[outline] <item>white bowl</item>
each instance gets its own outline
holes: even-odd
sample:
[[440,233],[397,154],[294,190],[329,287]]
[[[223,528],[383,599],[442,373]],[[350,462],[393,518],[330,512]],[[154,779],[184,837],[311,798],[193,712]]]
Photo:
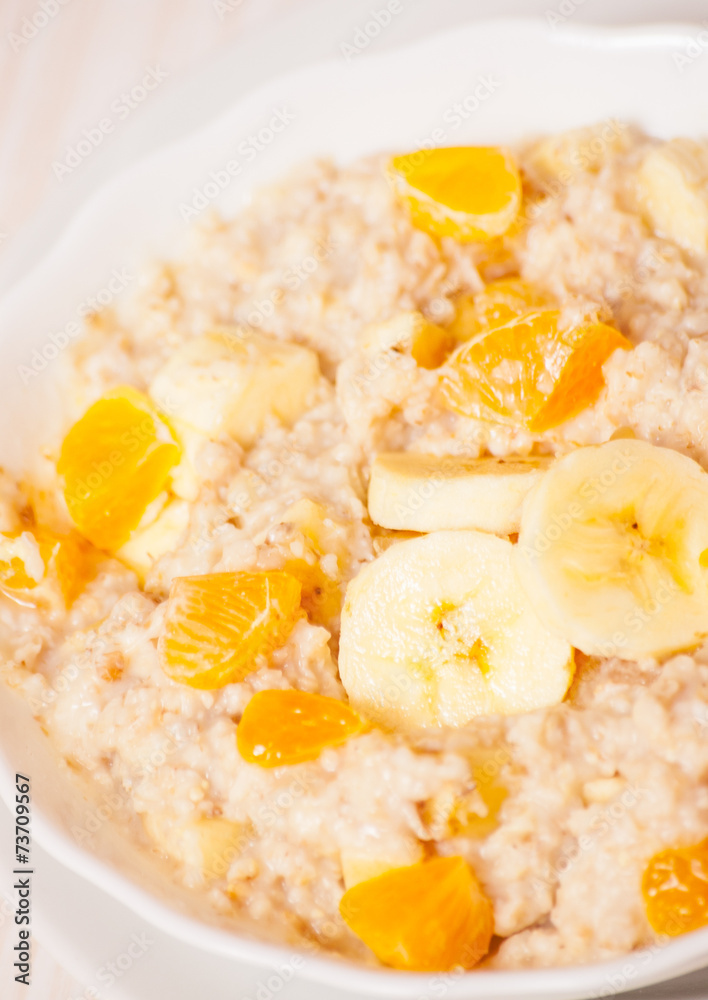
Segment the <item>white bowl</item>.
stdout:
[[[498,21],[475,24],[384,55],[327,62],[278,80],[250,95],[205,129],[139,163],[92,197],[40,266],[0,303],[0,396],[5,433],[0,444],[0,463],[19,470],[38,441],[52,435],[59,409],[53,385],[54,358],[86,298],[108,288],[113,269],[135,275],[142,261],[171,252],[185,229],[184,210],[200,191],[209,203],[231,213],[245,202],[252,187],[280,174],[305,157],[323,153],[345,161],[376,150],[417,147],[435,133],[434,144],[512,142],[537,132],[554,131],[608,117],[634,122],[656,135],[700,135],[708,118],[708,57],[698,57],[680,70],[674,55],[683,52],[695,30],[685,26],[621,30],[588,29],[551,30],[537,22]],[[0,689],[0,794],[11,807],[15,771],[32,774],[35,839],[46,851],[168,933],[210,952],[261,965],[284,966],[292,956],[285,950],[243,934],[225,933],[203,901],[174,886],[108,822],[101,827],[91,848],[78,846],[71,827],[80,826],[92,792],[62,770],[24,702],[4,687]],[[363,996],[416,998],[444,994],[451,998],[578,998],[635,988],[708,966],[708,928],[614,962],[581,967],[519,972],[476,972],[449,978],[366,969],[334,958],[309,956],[300,975]],[[250,161],[241,143],[266,125],[277,110],[295,118]],[[445,111],[474,92],[483,77],[491,94],[458,126]],[[240,174],[224,182],[224,170],[233,159],[241,162]]]

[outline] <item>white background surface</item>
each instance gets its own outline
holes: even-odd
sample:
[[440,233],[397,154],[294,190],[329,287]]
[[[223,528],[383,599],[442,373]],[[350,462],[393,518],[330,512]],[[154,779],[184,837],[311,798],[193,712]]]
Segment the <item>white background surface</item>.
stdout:
[[[21,39],[21,31],[40,9],[40,0],[0,0],[0,289],[8,287],[43,252],[32,233],[35,213],[52,214],[57,232],[86,194],[133,157],[137,148],[146,151],[201,123],[205,104],[216,114],[248,87],[312,59],[340,55],[339,45],[386,0],[328,0],[316,3],[299,0],[65,0],[30,39]],[[89,987],[112,999],[127,996],[142,1000],[139,962],[116,984],[107,988],[95,980],[96,971],[81,968],[81,944],[56,935],[63,904],[86,913],[85,935],[101,935],[96,891],[63,872],[45,856],[38,855],[43,875],[37,882],[38,907],[54,917],[44,928],[37,920],[34,929],[48,941],[87,986],[72,978],[41,945],[35,945],[32,988],[13,983],[12,926],[4,896],[0,896],[0,996],[5,1000],[69,1000],[96,996]],[[708,21],[708,2],[699,0],[402,0],[403,11],[370,47],[371,51],[424,35],[435,29],[476,17],[523,14],[570,23],[628,24],[661,21]],[[58,179],[56,166],[83,135],[107,118],[113,126],[99,146],[68,174]],[[184,961],[185,997],[200,997],[198,970],[189,968],[189,958],[165,940],[154,945],[141,962]],[[168,76],[138,107],[128,109],[121,95],[138,85],[149,68],[158,68]],[[702,993],[700,974],[683,991],[671,986],[651,992],[652,998],[708,997],[708,981]],[[0,814],[0,863],[9,871],[9,815]],[[258,978],[255,972],[249,983],[225,983],[224,997],[252,997]],[[178,115],[160,113],[163,95],[181,89],[184,99]],[[291,988],[280,994],[284,1000],[319,999],[313,987],[301,994]],[[136,924],[135,917],[126,917],[126,934]],[[6,890],[4,870],[0,872],[0,890]],[[44,0],[47,10],[55,10],[55,0]]]

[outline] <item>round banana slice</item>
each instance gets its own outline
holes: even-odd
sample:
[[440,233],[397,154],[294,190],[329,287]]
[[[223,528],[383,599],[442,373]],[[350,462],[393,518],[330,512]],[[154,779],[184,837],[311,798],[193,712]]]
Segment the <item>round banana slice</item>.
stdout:
[[558,460],[526,497],[515,560],[521,584],[541,621],[584,653],[633,660],[648,656],[658,658],[697,645],[708,633],[708,476],[696,462],[676,452],[638,440],[620,439],[598,446],[581,448]]
[[342,682],[355,709],[384,726],[403,729],[464,725],[477,715],[521,713],[561,702],[573,677],[573,652],[568,642],[553,635],[541,624],[519,586],[512,565],[512,544],[507,540],[470,530],[437,532],[395,544],[362,570],[348,587],[342,615],[339,666]]

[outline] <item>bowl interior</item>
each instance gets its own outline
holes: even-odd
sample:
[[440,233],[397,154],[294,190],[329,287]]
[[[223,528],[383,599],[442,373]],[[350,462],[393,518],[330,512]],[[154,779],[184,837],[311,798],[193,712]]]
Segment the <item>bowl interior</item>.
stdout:
[[[704,134],[708,108],[708,59],[698,59],[680,72],[673,55],[685,49],[690,27],[610,31],[589,28],[551,31],[541,22],[502,21],[471,25],[380,56],[344,58],[304,70],[259,89],[205,129],[135,165],[91,198],[39,267],[0,303],[0,418],[5,431],[0,438],[0,465],[22,472],[40,441],[54,439],[62,429],[62,411],[55,387],[65,350],[76,339],[89,298],[108,304],[135,287],[141,265],[155,257],[173,255],[191,222],[214,207],[231,214],[246,202],[253,187],[273,179],[307,156],[328,156],[343,162],[374,151],[472,143],[516,142],[529,136],[608,119],[636,124],[659,136]],[[101,805],[94,791],[59,765],[26,704],[4,686],[0,688],[0,795],[11,804],[15,771],[33,775],[35,839],[54,856],[176,936],[236,959],[278,965],[288,956],[281,947],[249,939],[247,927],[218,927],[213,914],[199,898],[177,889],[154,861],[128,842],[116,822],[101,821],[89,840],[77,834]],[[708,964],[708,932],[697,932],[660,949],[601,966],[516,973],[472,973],[445,983],[449,997],[581,997],[637,987]],[[309,957],[303,975],[368,996],[427,996],[431,978],[355,968],[333,959]]]

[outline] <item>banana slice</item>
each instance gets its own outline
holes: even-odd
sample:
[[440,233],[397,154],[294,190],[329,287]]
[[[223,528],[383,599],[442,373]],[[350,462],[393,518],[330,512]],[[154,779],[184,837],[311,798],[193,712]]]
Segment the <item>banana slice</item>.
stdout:
[[518,458],[507,460],[490,457],[475,459],[431,456],[413,453],[382,453],[377,456],[372,465],[368,499],[370,517],[375,524],[390,529],[425,532],[449,529],[474,529],[501,535],[519,532],[522,502],[527,493],[537,482],[551,462],[549,458]]
[[683,138],[677,138],[654,149],[645,157],[638,171],[640,197],[646,215],[655,231],[698,252],[708,251],[708,146]]
[[310,350],[294,344],[281,342],[249,331],[225,328],[189,341],[175,352],[155,377],[150,388],[150,396],[175,423],[179,432],[181,424],[214,439],[223,434],[229,435],[246,447],[251,446],[262,431],[269,416],[274,416],[286,424],[292,424],[306,408],[309,396],[319,381],[318,357]]
[[660,657],[697,645],[708,633],[708,475],[692,460],[676,452],[638,440],[620,439],[599,446],[580,448],[556,462],[526,499],[515,560],[522,587],[544,624],[587,654],[617,657],[632,660],[647,656]]
[[512,544],[505,539],[473,531],[442,531],[395,544],[361,571],[348,587],[342,615],[339,666],[342,681],[354,708],[382,725],[400,729],[466,724],[477,715],[519,713],[561,702],[573,676],[573,659],[570,644],[548,632],[538,619],[521,591],[512,567]]

